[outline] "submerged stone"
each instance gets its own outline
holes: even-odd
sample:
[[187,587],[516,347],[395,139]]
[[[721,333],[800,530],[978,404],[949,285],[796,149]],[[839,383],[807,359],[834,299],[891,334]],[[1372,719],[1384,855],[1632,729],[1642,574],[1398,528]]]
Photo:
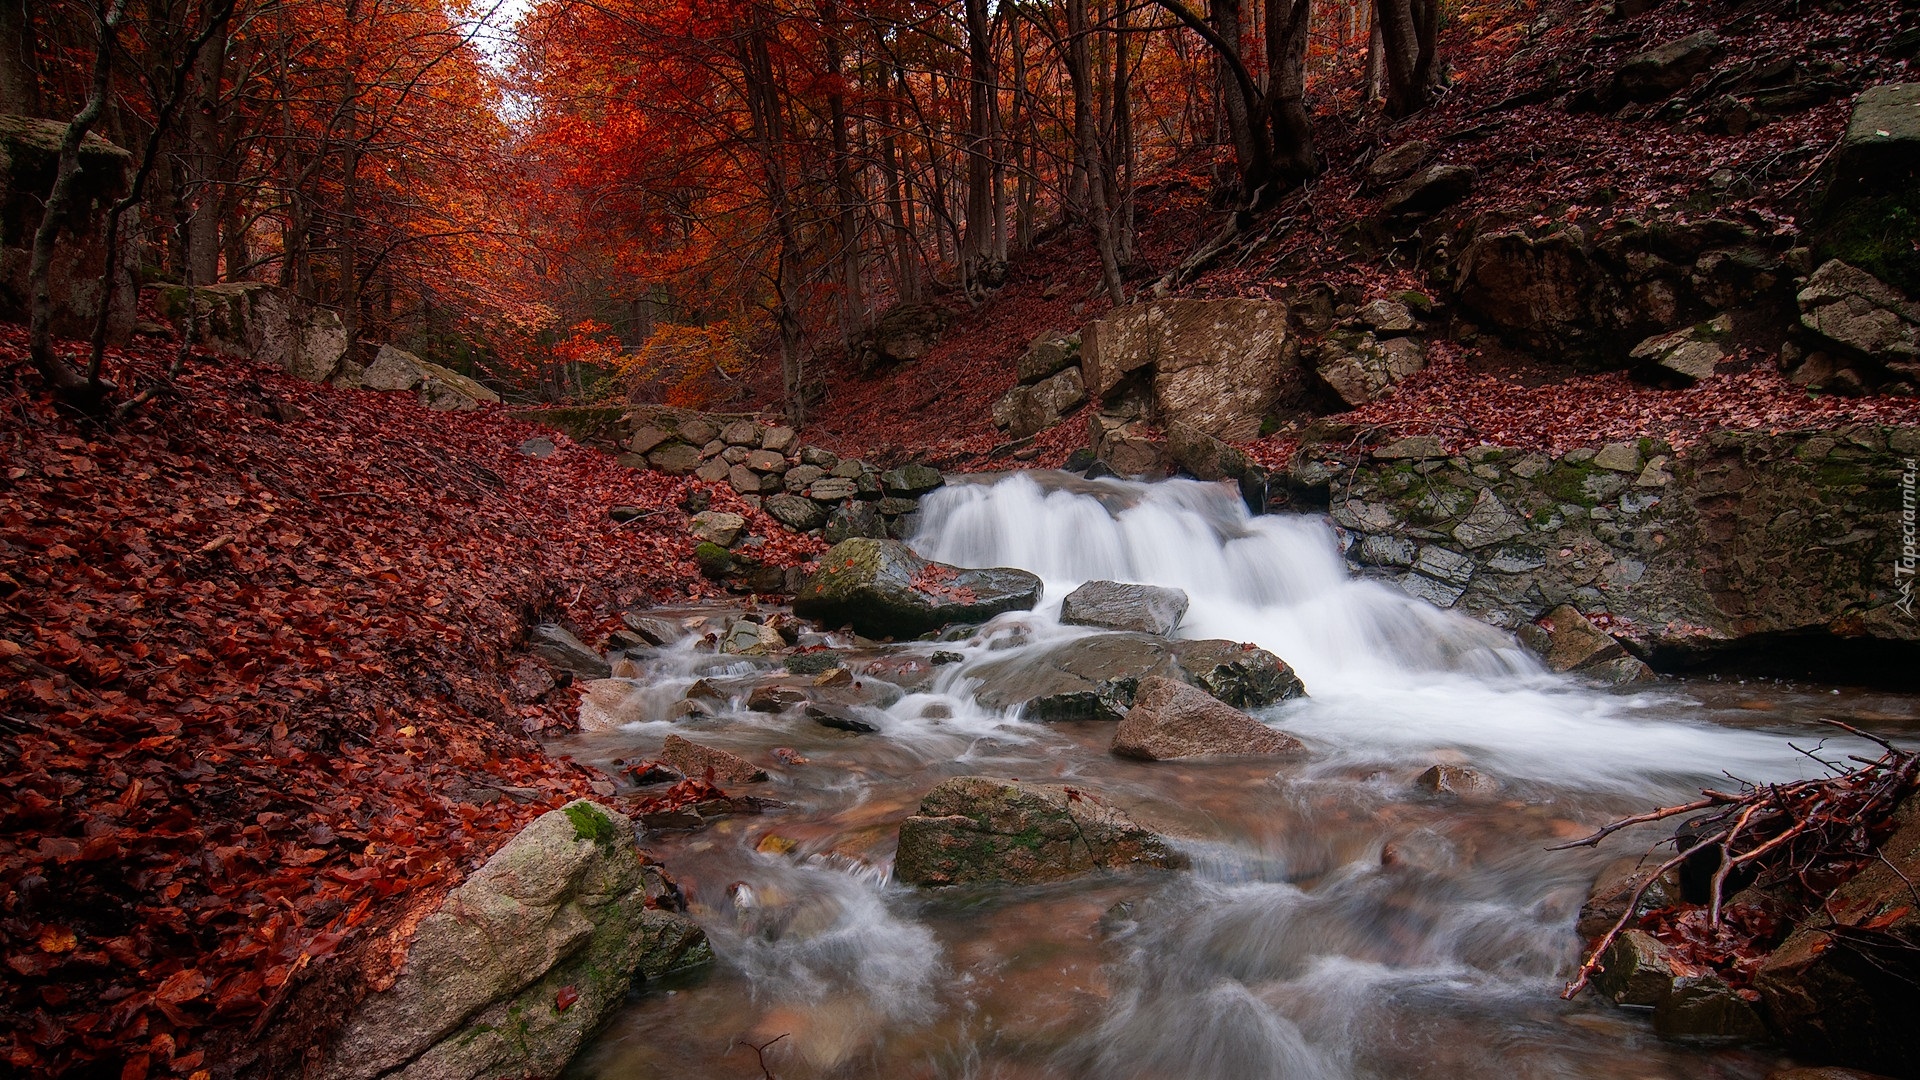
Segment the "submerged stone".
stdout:
[[917,813],[902,823],[893,874],[904,883],[925,886],[983,883],[1028,884],[1065,879],[1101,870],[1184,867],[1188,860],[1166,842],[1091,791],[1065,786],[1035,784],[973,776],[946,780],[925,795]]

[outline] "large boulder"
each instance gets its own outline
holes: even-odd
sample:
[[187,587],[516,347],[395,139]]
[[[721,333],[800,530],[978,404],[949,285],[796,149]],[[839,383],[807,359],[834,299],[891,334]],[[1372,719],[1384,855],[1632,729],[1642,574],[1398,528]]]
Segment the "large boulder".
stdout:
[[1920,305],[1871,275],[1836,259],[1826,262],[1811,275],[1798,295],[1802,325],[1831,341],[1872,358],[1897,375],[1910,378],[1920,374]]
[[303,304],[289,291],[265,282],[228,282],[189,289],[171,284],[149,287],[157,312],[184,333],[190,317],[198,320],[196,338],[213,351],[227,355],[251,358],[316,383],[339,377],[349,385],[363,385],[358,376],[347,370],[348,345],[343,324],[336,312]]
[[411,1080],[490,1080],[502,1076],[557,1075],[610,1013],[624,1004],[635,979],[652,980],[713,959],[701,930],[683,916],[648,907],[649,881],[635,849],[632,823],[616,812],[582,799],[536,818],[422,920],[406,945],[405,961],[393,983],[356,1004],[315,1074],[325,1080],[363,1080],[403,1076]]
[[1035,384],[1078,364],[1081,341],[1080,334],[1065,334],[1058,331],[1048,331],[1035,339],[1024,354],[1016,362],[1016,372],[1019,383],[1027,385]]
[[1092,793],[1074,788],[974,777],[958,777],[943,782],[925,795],[917,813],[902,822],[893,874],[901,882],[924,886],[987,883],[1027,884],[1067,879],[1099,870],[1184,867],[1188,861],[1165,841]]
[[1015,568],[963,569],[925,560],[899,541],[858,537],[840,541],[819,558],[819,567],[795,594],[794,613],[832,626],[851,625],[857,632],[872,637],[912,638],[952,623],[977,623],[1007,611],[1031,609],[1040,599],[1043,584],[1037,576]]
[[1881,857],[1837,889],[1821,908],[1794,930],[1761,966],[1753,981],[1777,1037],[1795,1051],[1826,1061],[1897,1075],[1912,1075],[1915,1065],[1912,1018],[1920,1013],[1920,906],[1914,895],[1915,883],[1920,881],[1920,799],[1909,797],[1894,818],[1894,833],[1879,847]]
[[1377,338],[1374,333],[1335,332],[1321,342],[1314,373],[1347,405],[1358,406],[1378,398],[1391,386],[1422,369],[1426,362],[1425,348],[1417,341],[1408,337]]
[[1297,397],[1304,387],[1300,371],[1287,362],[1287,305],[1254,299],[1204,300],[1180,299],[1128,305],[1089,325],[1082,334],[1081,363],[1087,392],[1099,402],[1140,383],[1150,390],[1153,408],[1160,423],[1182,422],[1220,439],[1243,440],[1257,436],[1262,419],[1277,402]]
[[[135,216],[124,217],[120,227],[118,271],[103,295],[102,280],[106,269],[105,220],[111,204],[125,193],[130,182],[133,154],[91,133],[80,143],[75,199],[58,232],[48,279],[52,310],[51,330],[56,336],[79,339],[89,338],[103,302],[108,308],[108,341],[118,344],[126,340],[133,327],[139,230]],[[42,218],[42,207],[54,184],[66,123],[13,115],[0,115],[0,319],[25,323],[32,316],[28,274],[34,237]]]
[[1069,367],[1032,385],[1015,386],[993,405],[992,416],[994,423],[1016,439],[1025,438],[1055,425],[1066,415],[1086,401],[1087,395],[1080,369],[1076,367]]
[[1431,216],[1459,202],[1469,194],[1477,178],[1475,171],[1467,166],[1439,164],[1423,169],[1403,181],[1387,194],[1383,202],[1383,214],[1390,219],[1406,220]]
[[1061,621],[1068,624],[1169,636],[1177,629],[1188,608],[1189,599],[1182,590],[1156,586],[1097,580],[1084,583],[1065,597],[1062,604]]
[[1821,257],[1841,259],[1912,295],[1920,295],[1920,82],[1874,86],[1860,93],[1847,128],[1821,172],[1820,181],[1810,201],[1809,236]]
[[1507,336],[1527,346],[1558,352],[1569,342],[1584,340],[1593,333],[1595,303],[1604,275],[1584,248],[1584,236],[1570,229],[1535,237],[1519,229],[1476,235],[1462,255],[1458,286],[1462,303]]
[[1220,756],[1292,756],[1304,751],[1303,743],[1289,734],[1273,729],[1190,684],[1154,675],[1141,680],[1133,704],[1114,731],[1111,753],[1151,761]]
[[692,742],[678,735],[667,735],[659,760],[684,776],[697,779],[707,777],[710,773],[714,782],[723,784],[759,782],[768,779],[766,771],[750,761],[728,751]]
[[555,624],[540,624],[531,631],[529,637],[529,650],[549,664],[588,679],[603,679],[611,675],[611,667],[603,656],[563,627]]
[[1663,99],[1683,88],[1715,62],[1724,50],[1723,42],[1712,30],[1704,30],[1629,57],[1617,71],[1615,84],[1619,95],[1634,102],[1651,102]]
[[1304,688],[1290,667],[1271,653],[1257,647],[1221,640],[1170,641],[1146,634],[1121,632],[1082,638],[984,663],[968,671],[983,681],[976,699],[986,707],[1001,710],[1020,709],[1021,718],[1032,721],[1120,720],[1132,706],[1142,681],[1153,676],[1172,677],[1192,684],[1236,708],[1258,708],[1304,694]]
[[921,358],[933,349],[950,321],[948,312],[939,306],[928,305],[899,305],[883,314],[856,351],[863,370],[870,371],[881,364],[906,362]]
[[408,351],[386,344],[381,347],[372,364],[359,373],[357,380],[361,388],[380,391],[418,391],[422,404],[437,411],[471,411],[486,403],[499,403],[498,395],[469,377],[421,359]]

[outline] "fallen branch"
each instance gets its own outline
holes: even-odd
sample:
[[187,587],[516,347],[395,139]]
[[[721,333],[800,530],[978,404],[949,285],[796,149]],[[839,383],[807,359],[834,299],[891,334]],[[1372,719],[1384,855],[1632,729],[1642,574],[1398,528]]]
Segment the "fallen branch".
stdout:
[[[1728,966],[1760,945],[1741,913],[1728,920],[1728,886],[1736,873],[1772,888],[1788,884],[1803,891],[1808,911],[1822,906],[1837,884],[1880,856],[1879,845],[1896,809],[1920,786],[1920,754],[1900,750],[1886,740],[1838,721],[1821,721],[1881,746],[1885,752],[1877,760],[1849,755],[1860,766],[1827,776],[1784,784],[1745,784],[1739,793],[1704,789],[1701,799],[1620,819],[1582,838],[1548,850],[1591,847],[1621,829],[1703,810],[1716,812],[1686,823],[1693,836],[1678,835],[1663,841],[1681,848],[1633,891],[1620,917],[1594,943],[1562,997],[1571,998],[1587,986],[1616,939],[1635,921],[1642,899],[1663,875],[1694,860],[1713,863],[1705,903],[1663,910],[1661,927],[1675,936],[1662,942],[1709,966]],[[1839,768],[1807,752],[1801,753],[1831,768]]]

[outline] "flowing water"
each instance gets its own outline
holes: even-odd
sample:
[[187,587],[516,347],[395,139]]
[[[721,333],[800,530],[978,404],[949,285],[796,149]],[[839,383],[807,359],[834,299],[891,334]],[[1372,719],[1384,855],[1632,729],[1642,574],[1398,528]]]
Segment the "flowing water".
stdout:
[[[646,660],[622,730],[577,738],[560,749],[603,766],[649,758],[672,731],[773,765],[776,779],[752,790],[783,805],[647,844],[680,878],[720,960],[712,971],[642,992],[573,1067],[577,1078],[756,1078],[766,1072],[779,1077],[1098,1078],[1102,1080],[1314,1080],[1347,1077],[1762,1077],[1781,1062],[1766,1050],[1658,1040],[1643,1016],[1557,994],[1579,960],[1572,922],[1599,867],[1652,841],[1627,834],[1595,850],[1545,851],[1616,816],[1687,797],[1706,784],[1805,776],[1822,715],[1901,737],[1911,733],[1911,700],[1810,687],[1694,681],[1623,692],[1596,689],[1543,671],[1504,634],[1346,573],[1332,528],[1316,517],[1249,517],[1227,487],[1175,481],[1151,485],[1024,474],[941,489],[926,500],[919,552],[959,566],[1022,566],[1047,583],[1041,609],[999,617],[963,640],[852,651],[876,734],[827,731],[800,715],[746,712],[743,689],[772,665],[683,646]],[[1133,762],[1110,756],[1111,723],[1031,724],[976,703],[977,669],[1091,632],[1058,623],[1059,600],[1081,582],[1100,578],[1180,587],[1192,602],[1179,636],[1255,642],[1291,662],[1311,694],[1256,714],[1310,744],[1303,761]],[[916,891],[890,882],[897,824],[941,778],[969,774],[1083,785],[1179,840],[1192,870],[1092,877],[1052,885]],[[1414,786],[1416,775],[1441,762],[1464,764],[1500,779],[1501,795],[1477,801],[1435,798]],[[688,684],[699,678],[741,692],[717,717],[668,720]],[[774,767],[774,747],[794,748],[808,763]]]

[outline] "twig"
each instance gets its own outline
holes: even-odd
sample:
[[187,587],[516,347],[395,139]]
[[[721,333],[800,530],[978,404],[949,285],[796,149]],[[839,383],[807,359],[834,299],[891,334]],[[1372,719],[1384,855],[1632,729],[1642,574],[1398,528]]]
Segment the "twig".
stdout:
[[1562,995],[1563,1000],[1570,1000],[1588,985],[1592,975],[1600,968],[1600,961],[1615,939],[1633,918],[1641,900],[1656,881],[1669,870],[1686,861],[1690,853],[1683,851],[1656,869],[1630,896],[1620,917],[1598,941],[1584,961],[1575,980],[1564,989]]
[[1579,847],[1592,847],[1611,834],[1629,826],[1659,820],[1680,814],[1708,808],[1724,801],[1718,798],[1704,798],[1695,802],[1679,806],[1664,808],[1616,821],[1581,839],[1546,848],[1550,851],[1566,850]]
[[767,1067],[764,1055],[765,1050],[786,1037],[791,1033],[784,1033],[762,1044],[745,1043],[746,1045],[755,1051],[764,1080],[777,1080]]

